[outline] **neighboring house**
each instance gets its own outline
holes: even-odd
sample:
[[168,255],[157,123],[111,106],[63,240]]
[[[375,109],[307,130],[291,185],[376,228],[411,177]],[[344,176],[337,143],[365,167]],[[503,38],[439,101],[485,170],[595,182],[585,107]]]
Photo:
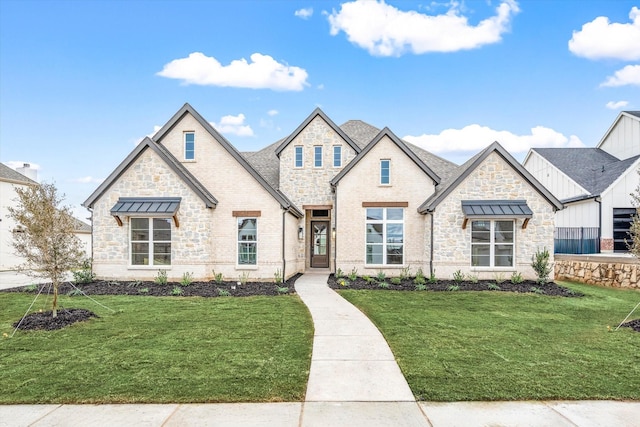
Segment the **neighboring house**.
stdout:
[[496,142],[460,167],[398,138],[387,127],[381,130],[356,119],[339,126],[317,108],[288,136],[255,153],[240,153],[187,103],[155,135],[142,141],[83,204],[93,212],[93,270],[101,278],[151,279],[164,269],[171,278],[178,279],[186,272],[203,279],[219,272],[229,280],[245,275],[268,280],[278,271],[286,278],[310,268],[374,275],[383,270],[388,276],[399,275],[403,267],[448,279],[455,270],[487,278],[516,271],[532,278],[531,257],[538,250],[553,246],[554,214],[562,205]]
[[640,111],[622,111],[595,148],[535,148],[530,150],[523,163],[524,167],[564,203],[565,209],[556,213],[556,253],[566,253],[627,252],[628,231],[636,209],[629,194],[636,190],[640,181],[638,174],[640,163]]
[[[0,164],[0,270],[10,270],[14,269],[23,262],[22,258],[15,255],[12,242],[14,233],[22,232],[21,226],[13,221],[9,216],[8,207],[13,207],[16,203],[17,196],[15,192],[15,188],[24,188],[29,186],[38,185],[36,178],[36,171],[30,168],[28,163],[19,169],[21,173],[1,163]],[[82,221],[76,220],[76,235],[83,243],[87,256],[90,256],[91,250],[91,227]]]

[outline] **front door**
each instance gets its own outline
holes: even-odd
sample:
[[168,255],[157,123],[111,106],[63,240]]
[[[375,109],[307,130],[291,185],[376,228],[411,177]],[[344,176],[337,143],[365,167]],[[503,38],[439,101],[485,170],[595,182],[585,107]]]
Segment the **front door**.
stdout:
[[329,241],[328,237],[329,221],[311,221],[311,226],[312,234],[310,251],[311,255],[310,266],[313,268],[329,268]]

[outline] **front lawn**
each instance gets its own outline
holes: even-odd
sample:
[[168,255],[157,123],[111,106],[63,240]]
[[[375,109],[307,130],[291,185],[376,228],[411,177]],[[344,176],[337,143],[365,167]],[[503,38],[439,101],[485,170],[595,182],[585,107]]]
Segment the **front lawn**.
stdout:
[[[217,298],[121,296],[94,296],[95,300],[117,311],[111,312],[80,296],[61,298],[61,306],[71,308],[86,308],[98,314],[99,318],[54,331],[18,331],[12,338],[0,336],[0,404],[39,403],[232,402],[300,401],[304,399],[312,351],[313,325],[307,309],[295,294],[275,297]],[[0,333],[9,335],[13,333],[12,323],[20,319],[34,298],[34,294],[0,293]],[[50,309],[41,296],[34,308]]]
[[[379,328],[389,343],[406,378],[417,399],[431,401],[581,399],[640,399],[640,333],[624,327],[616,332],[608,332],[608,325],[613,330],[640,300],[640,292],[563,283],[575,291],[584,293],[585,297],[573,298],[499,292],[451,292],[364,290],[342,290],[341,295],[362,310]],[[638,311],[630,318],[640,318]]]

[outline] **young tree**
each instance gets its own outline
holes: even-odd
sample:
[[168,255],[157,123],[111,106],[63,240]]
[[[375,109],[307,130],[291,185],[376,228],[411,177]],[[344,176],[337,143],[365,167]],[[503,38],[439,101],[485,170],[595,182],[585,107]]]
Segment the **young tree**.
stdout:
[[84,255],[81,242],[74,234],[76,221],[72,216],[69,207],[60,205],[63,199],[58,193],[54,184],[42,184],[21,188],[15,188],[17,206],[8,208],[10,218],[21,226],[21,231],[13,233],[13,246],[16,254],[25,260],[17,269],[24,272],[33,277],[45,278],[52,282],[54,292],[52,309],[53,317],[57,317],[58,285],[63,281],[65,273],[81,265]]
[[[632,200],[632,204],[636,207],[636,213],[633,217],[629,232],[630,236],[630,239],[626,241],[627,246],[630,251],[636,258],[640,258],[640,220],[639,216],[640,212],[640,183],[636,188],[633,193],[630,194]],[[640,175],[640,170],[637,170],[638,174]]]

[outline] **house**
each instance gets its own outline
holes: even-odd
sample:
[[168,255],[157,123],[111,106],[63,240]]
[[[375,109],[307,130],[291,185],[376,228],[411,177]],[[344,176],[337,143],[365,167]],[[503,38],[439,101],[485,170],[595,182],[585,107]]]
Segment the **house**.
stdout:
[[[0,163],[0,271],[8,270],[12,270],[22,263],[22,259],[14,254],[13,243],[13,234],[22,231],[20,225],[15,223],[9,216],[8,208],[15,206],[17,196],[15,192],[15,188],[23,188],[29,186],[38,185],[37,178],[37,171],[31,167],[26,162],[22,167],[15,170],[5,165]],[[76,224],[75,235],[82,241],[87,257],[91,254],[91,228],[88,224],[76,219]]]
[[278,273],[286,277],[314,268],[374,275],[381,271],[392,277],[404,268],[448,278],[456,271],[488,278],[517,271],[532,278],[531,257],[538,250],[553,245],[554,214],[563,205],[496,142],[460,167],[398,138],[389,128],[379,129],[355,119],[338,126],[320,109],[314,110],[291,134],[259,151],[242,154],[187,103],[153,136],[142,141],[83,204],[93,212],[93,264],[95,273],[102,278],[150,279],[165,269],[169,277],[177,279],[187,272],[204,279],[218,273],[229,279],[244,277],[267,279]]
[[623,111],[617,117],[595,148],[535,148],[530,150],[523,163],[526,169],[564,203],[565,209],[556,213],[556,252],[572,253],[627,252],[628,231],[636,209],[629,194],[635,191],[640,182],[638,171],[640,164],[640,111]]

